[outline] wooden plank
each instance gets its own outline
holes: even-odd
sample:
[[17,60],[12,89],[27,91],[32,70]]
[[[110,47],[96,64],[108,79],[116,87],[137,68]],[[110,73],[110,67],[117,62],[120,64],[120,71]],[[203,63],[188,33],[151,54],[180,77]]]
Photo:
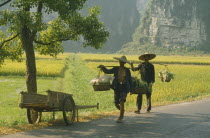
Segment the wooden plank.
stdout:
[[33,104],[46,103],[47,101],[47,95],[35,94],[30,94],[25,92],[21,92],[21,103],[23,104],[27,104],[28,103]]
[[64,101],[65,97],[70,96],[74,96],[71,94],[64,93],[62,92],[52,91],[48,90],[47,93],[48,93],[47,97],[47,101],[49,106],[57,108],[62,109],[63,99]]
[[46,92],[48,92],[48,95],[34,94],[30,94],[26,92],[21,92],[21,102],[19,106],[22,108],[39,108],[37,107],[42,108],[46,108],[44,107],[48,108],[57,109],[62,109],[63,99],[64,101],[65,97],[70,96],[74,96],[71,94],[69,94],[61,92],[51,91],[50,90]]
[[37,104],[31,103],[27,103],[23,104],[25,103],[21,103],[18,105],[22,108],[44,108],[48,107],[47,104],[48,103],[41,103]]
[[77,105],[76,104],[75,109],[82,109],[91,108],[95,108],[95,106],[98,110],[99,108],[99,103],[95,104],[97,105]]
[[45,91],[48,93],[52,93],[63,94],[69,96],[74,96],[72,94],[64,93],[65,92],[60,92],[48,90],[49,91]]

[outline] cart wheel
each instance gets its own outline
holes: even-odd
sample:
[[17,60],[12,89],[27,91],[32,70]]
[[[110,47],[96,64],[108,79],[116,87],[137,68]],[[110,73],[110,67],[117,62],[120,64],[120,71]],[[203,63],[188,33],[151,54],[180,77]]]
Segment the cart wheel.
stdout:
[[28,122],[31,124],[35,124],[41,122],[41,120],[42,112],[39,112],[33,109],[29,108],[27,110],[27,114]]
[[69,96],[65,98],[63,102],[63,117],[66,124],[66,125],[70,125],[74,123],[75,117],[75,104],[73,98],[70,96]]

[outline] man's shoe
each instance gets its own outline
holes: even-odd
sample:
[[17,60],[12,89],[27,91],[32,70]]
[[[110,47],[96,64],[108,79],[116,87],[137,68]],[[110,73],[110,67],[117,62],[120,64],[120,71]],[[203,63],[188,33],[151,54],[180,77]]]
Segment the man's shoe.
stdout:
[[147,113],[150,113],[150,110],[147,110]]
[[139,114],[140,114],[140,110],[135,110],[134,113]]
[[121,119],[119,119],[115,122],[118,123],[123,123],[123,120]]

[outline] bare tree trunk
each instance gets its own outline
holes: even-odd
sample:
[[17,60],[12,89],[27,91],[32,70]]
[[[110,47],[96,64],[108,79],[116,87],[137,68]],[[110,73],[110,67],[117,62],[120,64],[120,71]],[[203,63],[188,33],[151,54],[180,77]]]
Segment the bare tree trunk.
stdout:
[[35,94],[37,93],[37,89],[36,72],[36,66],[35,55],[33,46],[33,42],[30,38],[30,33],[31,35],[30,29],[29,29],[25,26],[24,26],[21,32],[21,37],[22,37],[21,39],[23,46],[25,50],[26,56],[26,81],[27,89],[28,93]]
[[31,43],[30,42],[27,46],[26,50],[25,48],[26,56],[26,79],[27,91],[30,93],[36,94],[37,92],[37,88],[36,73],[36,66],[35,55],[33,47],[33,44]]
[[[28,21],[22,19],[23,27],[21,30],[21,40],[23,47],[25,51],[26,57],[26,84],[28,93],[33,94],[37,94],[37,88],[36,71],[36,67],[35,54],[33,44],[34,39],[37,32],[38,31],[32,31],[27,27],[26,22]],[[41,0],[38,4],[37,12],[41,13],[42,7],[42,2]],[[30,8],[31,7],[27,6],[22,9],[27,13],[28,12],[30,12]]]

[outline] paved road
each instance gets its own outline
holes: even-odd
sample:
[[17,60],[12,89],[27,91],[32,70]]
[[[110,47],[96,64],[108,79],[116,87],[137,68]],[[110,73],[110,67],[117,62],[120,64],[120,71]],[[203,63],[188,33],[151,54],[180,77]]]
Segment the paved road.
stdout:
[[54,126],[38,130],[20,133],[4,136],[6,138],[15,138],[19,137],[23,138],[44,137],[80,137],[159,137],[185,138],[210,138],[210,99],[203,100],[191,102],[153,108],[152,112],[150,113],[135,114],[130,112],[125,114],[125,120],[123,124],[115,123],[118,116],[113,116],[101,119],[94,120],[89,122],[82,122],[76,123],[72,126],[69,127],[65,126]]

